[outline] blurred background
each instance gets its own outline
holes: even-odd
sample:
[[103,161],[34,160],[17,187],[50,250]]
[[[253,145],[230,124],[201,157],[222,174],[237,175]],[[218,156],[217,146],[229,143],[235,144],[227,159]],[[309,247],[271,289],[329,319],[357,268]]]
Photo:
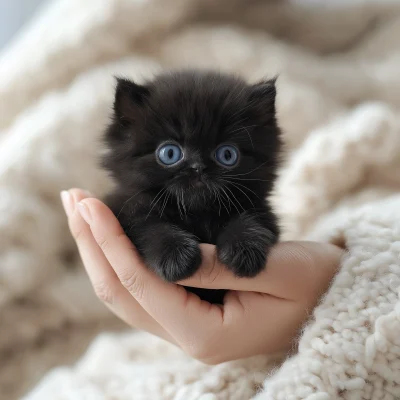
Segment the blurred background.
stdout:
[[[27,400],[76,398],[55,396],[57,386],[97,388],[101,382],[113,385],[107,374],[101,375],[96,357],[108,361],[110,372],[124,350],[116,351],[119,338],[113,332],[106,341],[93,339],[105,332],[126,331],[127,327],[116,319],[96,298],[84,272],[69,232],[59,199],[59,191],[73,187],[82,187],[101,197],[111,187],[110,179],[98,168],[99,139],[109,118],[114,88],[114,75],[124,75],[140,81],[161,70],[188,66],[220,69],[239,74],[251,81],[278,75],[278,116],[288,151],[287,163],[279,181],[276,200],[285,228],[284,239],[299,239],[308,236],[317,222],[341,202],[360,203],[398,192],[400,187],[399,109],[400,105],[400,2],[396,0],[291,0],[52,0],[0,0],[0,400],[14,400],[34,389],[40,381],[47,395],[27,396]],[[131,363],[144,362],[143,343],[133,336],[123,342]],[[356,152],[361,142],[370,145],[370,153]],[[90,350],[79,369],[71,367],[83,357],[88,346]],[[54,375],[47,375],[52,369],[64,365],[68,366]],[[164,373],[175,370],[173,357]],[[89,369],[92,379],[80,379]]]
[[23,26],[28,23],[31,18],[37,13],[38,13],[43,6],[50,2],[49,0],[20,0],[16,1],[0,0],[0,49],[4,47]]

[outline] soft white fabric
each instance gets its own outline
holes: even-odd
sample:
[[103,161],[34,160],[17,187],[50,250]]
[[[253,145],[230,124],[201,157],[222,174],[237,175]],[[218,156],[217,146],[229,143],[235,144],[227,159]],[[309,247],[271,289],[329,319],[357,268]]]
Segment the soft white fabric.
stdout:
[[[0,56],[0,399],[13,399],[32,389],[26,400],[105,399],[237,400],[248,399],[316,400],[347,399],[388,400],[400,398],[400,119],[399,115],[400,97],[400,6],[394,2],[356,2],[352,5],[314,9],[272,2],[232,0],[57,0]],[[96,157],[100,150],[98,139],[109,117],[115,74],[142,80],[161,69],[188,65],[215,68],[240,73],[251,81],[278,74],[278,113],[288,150],[286,165],[280,177],[274,199],[284,224],[284,239],[315,239],[345,244],[349,251],[337,276],[299,338],[299,351],[278,367],[274,358],[263,356],[210,367],[190,359],[175,348],[147,334],[134,332],[102,333],[75,366],[54,369],[32,390],[33,386],[50,367],[76,361],[93,336],[99,332],[123,327],[95,298],[77,256],[58,197],[59,190],[75,186],[85,188],[100,196],[111,186],[109,180],[97,166]]]

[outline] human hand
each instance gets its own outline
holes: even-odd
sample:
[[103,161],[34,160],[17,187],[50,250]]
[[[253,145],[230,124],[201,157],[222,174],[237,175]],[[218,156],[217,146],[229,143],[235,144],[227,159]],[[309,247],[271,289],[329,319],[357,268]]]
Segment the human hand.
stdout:
[[[131,242],[124,233],[117,219],[103,203],[79,189],[73,189],[63,195],[63,202],[68,218],[71,232],[76,241],[82,259],[97,296],[120,318],[133,327],[147,331],[177,345],[190,356],[208,364],[215,364],[226,361],[261,354],[268,354],[286,350],[290,347],[299,330],[329,285],[340,264],[343,250],[331,244],[308,242],[286,242],[278,244],[271,250],[266,269],[254,278],[238,278],[218,262],[214,246],[201,244],[203,261],[199,271],[192,277],[176,284],[165,282],[144,265]],[[195,295],[186,291],[181,285],[196,287],[231,289],[224,298],[224,305],[215,305],[201,300]]]

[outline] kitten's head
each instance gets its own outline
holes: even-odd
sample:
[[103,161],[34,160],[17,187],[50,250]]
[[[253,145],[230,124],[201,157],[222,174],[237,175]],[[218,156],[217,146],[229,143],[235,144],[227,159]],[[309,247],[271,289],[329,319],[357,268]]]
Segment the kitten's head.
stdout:
[[161,75],[142,86],[125,79],[118,79],[115,98],[113,120],[106,134],[106,140],[109,150],[103,164],[112,174],[120,190],[130,196],[140,191],[147,191],[154,195],[164,189],[169,196],[183,202],[185,206],[193,208],[206,207],[220,199],[233,196],[245,198],[264,197],[271,188],[275,177],[281,144],[280,133],[275,116],[275,81],[271,80],[251,85],[236,77],[212,72],[185,71]]

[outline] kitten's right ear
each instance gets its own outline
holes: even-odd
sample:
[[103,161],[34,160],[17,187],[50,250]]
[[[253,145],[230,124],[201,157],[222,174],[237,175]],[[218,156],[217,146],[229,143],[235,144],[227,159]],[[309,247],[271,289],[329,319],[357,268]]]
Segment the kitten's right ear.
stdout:
[[252,91],[250,95],[251,101],[264,113],[268,113],[275,116],[276,89],[276,83],[277,77],[260,82],[251,86]]
[[118,120],[123,124],[129,124],[134,122],[138,107],[143,106],[144,103],[150,92],[146,86],[140,85],[130,80],[122,78],[117,78],[117,83],[114,102],[114,113]]

